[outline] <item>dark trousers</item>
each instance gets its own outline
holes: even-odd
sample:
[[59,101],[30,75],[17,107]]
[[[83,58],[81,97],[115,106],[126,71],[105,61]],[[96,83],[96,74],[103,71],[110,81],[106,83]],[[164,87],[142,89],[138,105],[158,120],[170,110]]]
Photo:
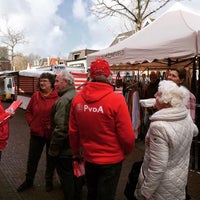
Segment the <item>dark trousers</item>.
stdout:
[[77,178],[74,176],[73,169],[73,162],[72,157],[68,156],[70,157],[61,157],[57,158],[57,162],[56,169],[59,176],[63,192],[64,196],[64,200],[81,200],[82,198],[82,187],[84,183],[83,181],[83,177]]
[[39,161],[41,157],[41,155],[43,151],[44,146],[46,145],[46,160],[47,164],[46,169],[46,173],[45,177],[47,177],[52,180],[53,176],[54,169],[52,172],[52,169],[48,170],[48,163],[49,157],[47,152],[48,152],[50,142],[48,139],[40,137],[34,136],[31,135],[30,140],[29,151],[28,156],[27,169],[26,176],[26,180],[33,182],[37,169]]
[[2,151],[0,151],[0,159],[1,161],[1,157]]
[[87,200],[113,200],[115,199],[115,195],[121,171],[122,166],[122,162],[115,164],[110,164],[100,165],[87,162],[85,163],[86,177],[86,182],[88,190],[88,195]]

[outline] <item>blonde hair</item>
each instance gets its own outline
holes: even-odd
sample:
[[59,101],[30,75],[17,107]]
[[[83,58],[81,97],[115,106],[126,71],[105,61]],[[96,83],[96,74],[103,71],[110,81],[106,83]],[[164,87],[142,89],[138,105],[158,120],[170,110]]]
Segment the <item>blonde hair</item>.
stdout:
[[181,107],[186,105],[188,101],[189,97],[189,91],[183,86],[179,86],[175,83],[172,81],[166,80],[162,80],[164,81],[160,81],[158,89],[158,91],[161,95],[159,99],[157,100],[161,103],[171,104],[169,105],[172,107]]

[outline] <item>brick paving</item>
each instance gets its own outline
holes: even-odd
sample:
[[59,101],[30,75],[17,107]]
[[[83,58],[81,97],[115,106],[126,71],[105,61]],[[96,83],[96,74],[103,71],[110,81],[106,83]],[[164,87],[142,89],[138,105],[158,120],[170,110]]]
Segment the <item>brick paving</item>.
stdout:
[[[3,151],[2,155],[2,159],[0,165],[0,200],[46,200],[44,199],[53,200],[62,200],[62,193],[60,188],[60,184],[56,175],[54,181],[54,191],[47,193],[45,190],[44,172],[45,170],[45,151],[43,154],[40,161],[36,175],[34,183],[34,187],[28,190],[21,193],[17,193],[16,189],[24,180],[25,176],[29,139],[29,129],[24,117],[24,110],[19,109],[16,114],[10,122],[10,135],[9,142],[7,148]],[[136,147],[133,153],[127,157],[123,164],[123,168],[120,179],[117,191],[116,200],[126,200],[123,194],[124,188],[126,184],[127,178],[133,162],[141,159],[143,155],[143,144],[140,142],[136,142]],[[188,184],[189,192],[193,200],[200,200],[200,174],[193,172],[189,172]],[[86,189],[84,186],[83,190],[84,196],[83,200],[86,200]],[[5,107],[9,106],[5,103]]]

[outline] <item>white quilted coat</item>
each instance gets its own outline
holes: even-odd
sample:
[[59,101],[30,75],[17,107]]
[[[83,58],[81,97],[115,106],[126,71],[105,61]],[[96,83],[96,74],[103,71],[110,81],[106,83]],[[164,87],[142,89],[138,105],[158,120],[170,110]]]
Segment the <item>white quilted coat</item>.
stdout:
[[191,144],[193,137],[198,134],[198,130],[196,126],[193,122],[186,108],[182,107],[183,108],[168,108],[162,109],[153,114],[151,118],[151,122],[150,127],[145,139],[145,154],[143,163],[141,169],[135,194],[138,200],[144,199],[143,195],[151,200],[185,200],[185,187],[187,183],[188,169],[189,165],[190,151]]

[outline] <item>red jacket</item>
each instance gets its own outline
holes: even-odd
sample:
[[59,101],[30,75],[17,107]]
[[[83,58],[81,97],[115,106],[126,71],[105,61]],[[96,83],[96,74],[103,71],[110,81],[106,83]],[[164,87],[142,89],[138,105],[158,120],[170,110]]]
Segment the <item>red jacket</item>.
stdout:
[[[9,136],[9,125],[8,120],[6,120],[0,123],[0,151],[4,149],[6,147],[8,138]],[[5,113],[4,107],[3,106],[1,102],[0,103],[0,115],[4,113]]]
[[32,96],[30,101],[28,105],[25,113],[26,119],[30,127],[30,133],[33,135],[41,137],[49,138],[50,136],[51,131],[50,131],[51,111],[52,107],[55,102],[59,97],[56,90],[53,90],[48,96],[44,96],[40,91],[36,91]]
[[92,163],[101,164],[114,164],[119,162],[124,159],[124,155],[129,154],[133,150],[135,138],[135,135],[132,127],[131,120],[126,103],[124,98],[121,94],[117,94],[113,92],[113,87],[109,84],[98,82],[88,82],[81,91],[75,96],[73,100],[70,114],[69,129],[69,134],[71,147],[74,155],[79,154],[80,147],[83,147],[83,155],[85,160]]

